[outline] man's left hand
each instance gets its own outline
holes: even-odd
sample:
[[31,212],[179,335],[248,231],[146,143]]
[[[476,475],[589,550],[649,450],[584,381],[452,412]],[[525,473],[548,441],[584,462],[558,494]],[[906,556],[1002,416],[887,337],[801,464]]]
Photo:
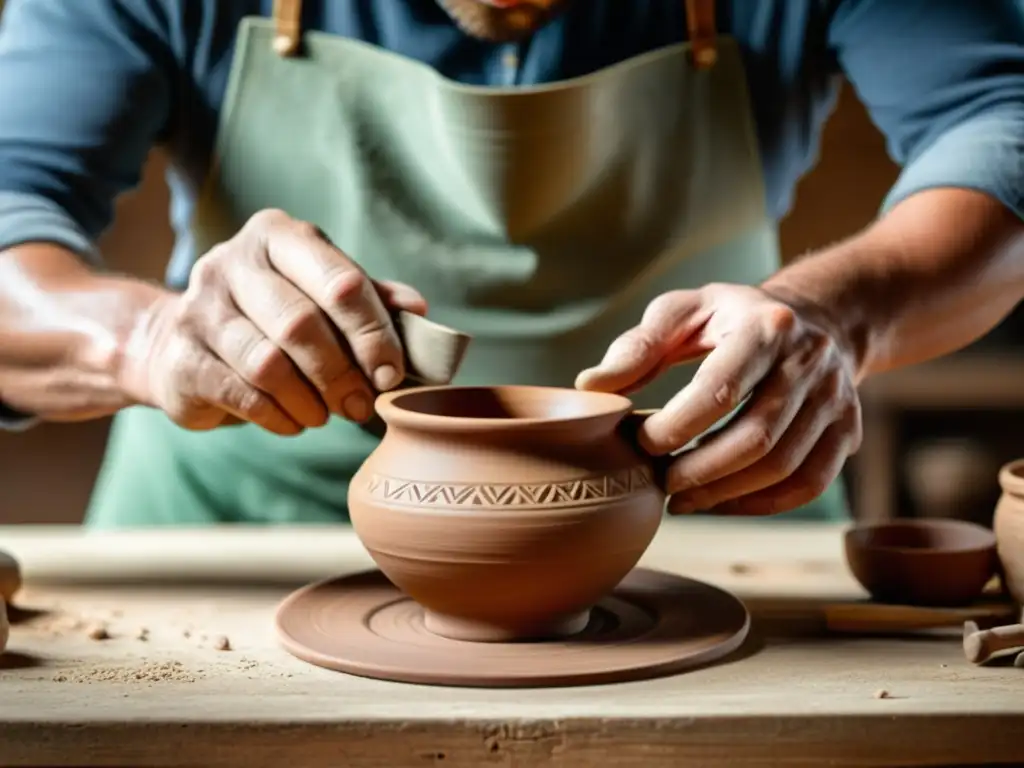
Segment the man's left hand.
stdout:
[[770,515],[792,510],[819,497],[838,476],[847,458],[858,449],[861,441],[861,410],[855,383],[856,355],[822,314],[793,306],[756,287],[715,284],[696,290],[679,290],[661,295],[648,306],[640,324],[617,338],[599,365],[579,374],[577,388],[630,394],[676,364],[705,357],[691,382],[645,422],[640,432],[641,446],[656,457],[677,451],[734,411],[749,396],[742,410],[727,426],[672,462],[666,478],[670,514],[704,511],[733,515]]

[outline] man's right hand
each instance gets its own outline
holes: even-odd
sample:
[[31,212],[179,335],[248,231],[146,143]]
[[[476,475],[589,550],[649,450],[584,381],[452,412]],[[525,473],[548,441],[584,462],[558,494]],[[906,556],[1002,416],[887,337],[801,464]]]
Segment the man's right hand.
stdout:
[[133,333],[122,367],[122,385],[137,402],[162,409],[180,426],[201,431],[240,420],[254,423],[276,434],[291,435],[325,424],[330,413],[361,423],[372,415],[375,393],[393,388],[404,379],[404,354],[390,314],[395,308],[425,314],[426,302],[418,292],[404,284],[373,281],[314,226],[269,209],[255,214],[235,237],[211,250],[196,263],[186,292],[160,298]]

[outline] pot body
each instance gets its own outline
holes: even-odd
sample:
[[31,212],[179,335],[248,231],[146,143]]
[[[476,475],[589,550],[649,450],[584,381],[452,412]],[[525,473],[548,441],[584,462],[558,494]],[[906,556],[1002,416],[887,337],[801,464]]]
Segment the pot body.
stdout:
[[383,573],[424,608],[426,629],[456,639],[494,642],[564,636],[585,628],[591,607],[628,575],[650,543],[663,517],[664,495],[655,482],[650,465],[616,427],[624,414],[549,424],[526,424],[520,429],[438,432],[389,424],[385,437],[351,482],[349,507],[353,528]]
[[1002,579],[1007,590],[1018,604],[1024,604],[1024,461],[1010,463],[1000,471],[1000,481],[1003,491],[995,511],[993,525],[997,541],[997,550],[1001,566]]

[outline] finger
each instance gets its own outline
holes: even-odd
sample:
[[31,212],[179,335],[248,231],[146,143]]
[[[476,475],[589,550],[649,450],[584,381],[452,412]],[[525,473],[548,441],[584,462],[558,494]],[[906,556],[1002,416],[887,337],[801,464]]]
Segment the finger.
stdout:
[[769,372],[776,362],[779,340],[762,332],[757,326],[751,325],[734,332],[709,354],[701,364],[691,382],[669,401],[663,409],[645,421],[638,436],[642,447],[653,455],[662,455],[677,450],[733,412]]
[[243,315],[249,318],[258,331],[289,359],[292,364],[312,386],[304,391],[294,387],[294,379],[288,379],[289,367],[269,350],[251,350],[251,354],[263,356],[256,364],[267,366],[260,374],[262,383],[278,388],[271,393],[276,397],[286,386],[294,389],[290,396],[292,401],[302,398],[304,412],[314,407],[309,401],[309,394],[316,394],[329,411],[359,421],[355,414],[362,415],[372,402],[373,392],[354,368],[345,349],[321,309],[307,296],[287,280],[271,271],[254,273],[239,266],[238,272],[230,275],[231,297]]
[[654,337],[646,330],[639,326],[618,337],[608,348],[604,358],[598,366],[582,371],[575,380],[575,387],[581,390],[620,393],[633,390],[656,375],[668,350],[664,343]]
[[640,324],[622,334],[610,344],[604,357],[598,365],[583,371],[578,375],[575,384],[576,388],[583,390],[623,393],[640,389],[671,366],[703,354],[707,349],[692,348],[687,344],[705,324],[710,313],[700,300],[700,294],[695,291],[675,291],[658,296],[647,308]]
[[319,394],[301,373],[287,353],[276,345],[247,317],[236,314],[208,334],[210,348],[224,362],[250,384],[272,398],[276,403],[292,420],[304,427],[319,427],[325,425],[329,415],[327,407]]
[[[666,480],[667,491],[672,495],[669,507],[671,514],[686,514],[709,510],[723,503],[777,484],[791,475],[802,466],[825,432],[835,420],[836,412],[827,396],[819,392],[804,402],[786,431],[773,447],[761,458],[735,472],[692,485],[695,474],[703,471],[714,472],[729,460],[726,453],[736,441],[731,438],[732,426],[712,438],[706,445],[676,459],[668,470]],[[700,457],[705,448],[714,448],[720,455],[707,460]],[[708,465],[724,456],[716,468]]]
[[208,429],[223,423],[227,414],[246,422],[254,423],[273,433],[286,436],[296,435],[303,431],[302,427],[292,419],[269,397],[247,383],[209,349],[193,356],[197,363],[188,375],[190,385],[177,387],[177,395],[166,410],[176,422],[193,429]]
[[404,378],[404,357],[400,341],[390,316],[373,283],[359,266],[321,236],[315,228],[301,223],[272,230],[266,241],[267,254],[271,264],[317,304],[343,334],[354,360],[377,390],[384,391],[398,385]]
[[702,441],[698,447],[681,455],[674,461],[667,478],[671,493],[676,494],[693,489],[710,493],[708,486],[723,478],[730,478],[756,464],[758,468],[742,476],[746,477],[760,474],[788,450],[796,450],[792,442],[800,439],[801,434],[813,444],[836,415],[836,393],[832,387],[816,386],[824,360],[820,354],[792,354],[785,358],[755,389],[751,399],[730,424]]
[[374,281],[377,292],[386,306],[392,309],[404,310],[422,316],[426,315],[428,308],[427,301],[419,292],[409,285],[395,281]]
[[824,433],[801,467],[782,482],[718,506],[712,511],[716,514],[734,516],[768,516],[790,511],[813,501],[823,494],[840,474],[849,455],[852,436],[852,426],[844,420],[832,424]]

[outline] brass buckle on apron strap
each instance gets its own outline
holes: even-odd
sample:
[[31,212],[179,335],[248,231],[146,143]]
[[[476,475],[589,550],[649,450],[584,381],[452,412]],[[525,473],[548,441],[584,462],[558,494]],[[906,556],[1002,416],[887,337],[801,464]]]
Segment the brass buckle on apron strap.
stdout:
[[276,32],[273,42],[273,48],[276,53],[284,57],[294,56],[299,50],[301,39],[301,20],[302,0],[275,0],[273,10]]
[[708,69],[716,63],[717,59],[716,37],[717,33],[716,25],[715,0],[685,0],[688,36],[691,47],[691,56],[694,66],[698,69]]
[[[716,34],[717,36],[715,0],[685,0],[688,37],[691,47],[692,62],[697,69],[708,69],[717,62]],[[281,56],[286,57],[294,56],[299,50],[301,41],[301,22],[302,0],[275,0],[273,11],[276,28],[276,34],[273,41],[274,51]]]

